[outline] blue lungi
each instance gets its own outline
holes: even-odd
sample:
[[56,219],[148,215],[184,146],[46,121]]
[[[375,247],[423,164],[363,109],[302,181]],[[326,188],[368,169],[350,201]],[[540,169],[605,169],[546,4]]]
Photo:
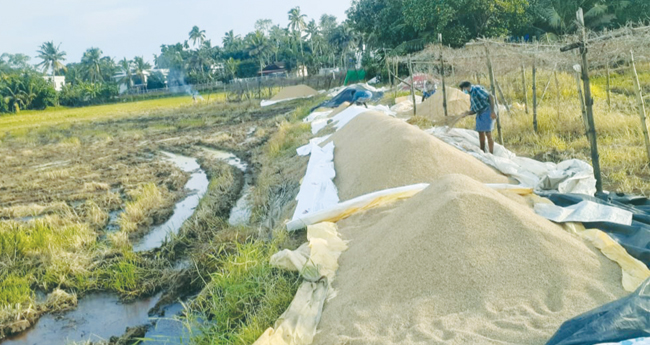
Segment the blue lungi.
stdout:
[[494,120],[491,119],[491,107],[487,107],[479,112],[476,116],[476,128],[475,128],[477,132],[492,132],[494,128]]

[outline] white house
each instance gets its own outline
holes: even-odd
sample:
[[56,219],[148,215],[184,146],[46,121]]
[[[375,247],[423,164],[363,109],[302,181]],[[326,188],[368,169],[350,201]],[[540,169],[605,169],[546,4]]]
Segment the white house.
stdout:
[[[142,89],[146,86],[148,78],[152,73],[158,72],[162,73],[165,78],[165,83],[167,83],[166,78],[169,73],[169,69],[151,69],[143,72],[143,80],[138,84],[134,84],[133,87],[137,89]],[[124,83],[120,83],[118,87],[119,87],[119,94],[125,93],[128,89],[128,86]],[[125,72],[120,72],[113,76],[114,80],[118,81],[125,77]],[[136,70],[132,69],[132,74],[135,79],[135,71]]]
[[65,84],[65,76],[43,76],[43,78],[47,81],[52,84],[53,83],[56,91],[61,91],[63,87]]

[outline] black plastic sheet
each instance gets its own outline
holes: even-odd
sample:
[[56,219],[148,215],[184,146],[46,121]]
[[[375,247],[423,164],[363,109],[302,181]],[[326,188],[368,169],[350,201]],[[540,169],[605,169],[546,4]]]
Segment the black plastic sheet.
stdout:
[[565,322],[546,345],[586,345],[610,342],[619,342],[632,339],[650,336],[650,279],[648,279],[633,293],[621,299],[607,304]]

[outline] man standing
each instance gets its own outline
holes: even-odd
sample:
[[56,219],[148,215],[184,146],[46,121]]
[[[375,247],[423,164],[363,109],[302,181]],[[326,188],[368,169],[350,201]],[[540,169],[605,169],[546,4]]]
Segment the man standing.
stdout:
[[489,150],[489,154],[494,152],[494,142],[492,137],[492,133],[494,126],[494,121],[497,117],[495,110],[495,100],[493,95],[488,92],[485,88],[479,85],[473,85],[468,81],[464,81],[459,86],[463,92],[470,95],[471,103],[470,110],[462,114],[462,116],[467,116],[476,115],[476,130],[479,134],[480,149],[487,153],[485,146],[485,139],[487,136]]

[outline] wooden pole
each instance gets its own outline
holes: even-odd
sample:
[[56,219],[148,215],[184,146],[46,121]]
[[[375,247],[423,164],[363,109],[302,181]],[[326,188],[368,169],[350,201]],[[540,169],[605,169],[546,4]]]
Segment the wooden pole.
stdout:
[[607,62],[606,69],[606,85],[607,97],[607,101],[608,107],[611,107],[611,97],[610,78],[610,67],[609,62]]
[[386,61],[386,65],[388,77],[389,84],[392,88],[393,84],[393,80],[391,76],[391,72],[389,63],[388,58],[387,54],[386,56],[386,51],[384,49],[385,54],[384,57]]
[[586,46],[587,36],[584,24],[584,17],[582,8],[580,8],[577,13],[578,20],[582,29],[582,40],[580,50],[582,57],[582,76],[584,87],[586,110],[590,135],[589,140],[590,140],[592,164],[594,169],[594,175],[596,179],[597,196],[603,193],[602,180],[597,143],[594,117],[593,116],[593,100],[590,85],[589,67],[587,55],[588,54],[588,50]]
[[528,103],[528,97],[526,80],[525,73],[525,66],[522,64],[521,68],[522,76],[523,91],[524,97],[524,102],[525,110],[526,114],[529,114]]
[[412,60],[409,54],[408,62],[409,72],[411,79],[411,94],[413,102],[413,115],[415,116],[417,112],[416,109],[416,102],[414,84],[414,76],[412,66]]
[[575,76],[577,85],[578,96],[580,101],[581,107],[582,116],[585,129],[585,133],[588,137],[589,135],[588,129],[588,124],[586,111],[586,107],[580,81],[580,72],[576,70]]
[[496,123],[497,121],[497,129],[499,138],[499,142],[502,146],[504,144],[503,139],[501,128],[500,119],[498,100],[496,96],[496,86],[494,73],[489,52],[487,45],[484,46],[486,52],[487,64],[489,76],[491,87],[491,93],[494,98],[495,108],[497,109],[493,109],[497,116]]
[[443,100],[443,104],[444,116],[448,116],[448,112],[447,97],[446,92],[445,71],[444,62],[442,50],[442,34],[439,34],[438,36],[440,44],[440,54],[439,58],[440,62],[440,70],[442,85]]
[[634,55],[633,51],[630,50],[632,67],[634,75],[635,80],[636,92],[639,110],[639,116],[641,121],[641,125],[642,129],[647,153],[649,163],[650,161],[650,141],[648,131],[648,127],[646,118],[645,105],[643,95],[643,93],[638,76],[635,64]]
[[512,116],[511,110],[509,105],[505,98],[502,90],[500,85],[496,79],[495,82],[497,89],[502,100],[504,105],[505,106],[509,116]]
[[[393,75],[395,78],[398,77],[398,72],[399,74],[398,67],[398,62],[396,58],[394,61],[394,73]],[[397,98],[397,89],[399,84],[398,84],[396,80],[395,83],[396,84],[394,90],[394,98]]]
[[554,75],[556,91],[556,102],[558,119],[560,119],[561,114],[560,101],[560,96],[559,81],[557,75],[557,69],[554,70]]
[[532,74],[532,82],[533,104],[533,127],[535,132],[537,133],[538,129],[537,116],[537,98],[536,77],[536,56],[533,61]]

